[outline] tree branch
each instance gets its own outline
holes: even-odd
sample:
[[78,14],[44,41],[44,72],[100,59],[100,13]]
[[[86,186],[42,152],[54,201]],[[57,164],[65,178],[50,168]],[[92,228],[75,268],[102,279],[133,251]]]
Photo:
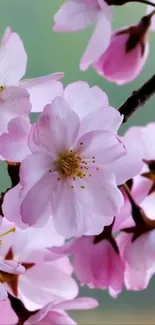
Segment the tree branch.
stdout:
[[122,116],[123,114],[124,116],[123,123],[125,123],[132,114],[137,111],[140,107],[144,105],[147,100],[153,95],[155,94],[155,73],[142,87],[132,93],[132,94],[118,110]]
[[32,312],[28,311],[25,307],[21,300],[18,300],[20,299],[14,297],[10,294],[8,292],[8,297],[10,301],[12,309],[13,309],[19,319],[18,324],[16,325],[23,325],[26,320],[31,316],[35,314],[38,311]]

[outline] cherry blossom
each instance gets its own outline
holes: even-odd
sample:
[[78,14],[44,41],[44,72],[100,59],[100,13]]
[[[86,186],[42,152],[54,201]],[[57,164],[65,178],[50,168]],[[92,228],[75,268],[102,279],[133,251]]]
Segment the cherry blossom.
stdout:
[[[106,130],[96,130],[90,131],[78,137],[78,132],[80,128],[80,121],[77,114],[69,107],[63,98],[56,98],[51,105],[46,106],[38,122],[33,126],[29,144],[32,151],[36,150],[22,162],[20,172],[20,181],[23,188],[23,194],[24,198],[21,207],[22,220],[30,225],[34,225],[48,208],[50,203],[55,227],[60,234],[69,237],[74,235],[78,236],[87,232],[99,233],[102,229],[104,225],[111,223],[113,215],[118,212],[123,203],[121,194],[117,187],[114,174],[108,171],[106,167],[111,161],[115,161],[126,153],[124,146],[120,140],[111,132]],[[70,125],[68,128],[68,120]],[[37,205],[35,201],[37,198]]]
[[[73,266],[75,274],[79,281],[83,284],[87,284],[91,289],[93,288],[108,289],[112,297],[116,298],[118,294],[122,291],[124,282],[124,264],[120,257],[117,245],[114,240],[111,242],[106,238],[104,238],[104,231],[103,234],[103,238],[99,235],[95,237],[93,236],[82,237],[71,241],[68,243],[64,244],[64,246],[51,249],[51,251],[61,255],[73,255]],[[46,259],[50,259],[52,257],[47,255]]]
[[[133,25],[126,27],[122,28],[119,30],[115,31],[112,35],[110,44],[106,51],[103,52],[103,53],[94,65],[95,70],[102,76],[103,76],[107,79],[120,85],[130,82],[138,76],[142,69],[147,59],[149,53],[148,32],[151,23],[152,13],[150,15],[143,17],[137,25]],[[116,56],[116,52],[118,55]]]
[[46,76],[39,78],[20,81],[23,76],[25,75],[27,62],[27,55],[23,43],[18,34],[12,31],[9,26],[5,31],[1,41],[0,48],[0,97],[4,96],[3,95],[3,91],[7,90],[8,87],[13,86],[18,86],[26,89],[29,93],[32,106],[32,111],[36,112],[42,110],[44,106],[50,102],[56,96],[61,95],[62,91],[62,84],[56,80],[62,78],[63,74],[61,73],[57,73]]
[[[16,228],[16,232],[3,237],[2,245],[0,247],[0,255],[2,259],[1,265],[0,267],[3,272],[0,279],[3,284],[10,294],[22,300],[28,310],[35,310],[56,299],[60,301],[64,299],[72,299],[77,295],[78,291],[77,283],[71,278],[72,268],[68,259],[63,257],[52,262],[46,262],[44,258],[46,251],[45,246],[50,246],[51,242],[61,243],[63,242],[60,236],[56,234],[52,229],[52,224],[47,224],[49,225],[41,230],[44,235],[40,236],[40,231],[37,233],[35,229],[27,230],[21,230]],[[13,225],[3,218],[1,229],[1,231],[5,231]],[[51,230],[51,234],[55,235],[55,239],[48,237],[44,242],[39,240],[45,238],[49,234],[49,230]],[[23,269],[16,267],[21,264]],[[18,274],[23,272],[24,269],[26,271],[22,274]],[[14,273],[11,277],[10,273]]]
[[91,64],[95,63],[108,46],[110,42],[111,30],[111,12],[110,8],[104,0],[69,0],[61,6],[59,10],[55,15],[54,19],[55,23],[53,30],[57,32],[76,32],[84,29],[88,26],[92,24],[96,24],[95,29],[84,53],[80,63],[80,68],[85,71]]

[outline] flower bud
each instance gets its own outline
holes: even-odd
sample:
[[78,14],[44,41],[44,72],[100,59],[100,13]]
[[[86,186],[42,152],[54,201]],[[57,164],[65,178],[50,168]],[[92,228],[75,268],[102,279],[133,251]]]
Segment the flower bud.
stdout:
[[148,15],[143,17],[137,25],[126,27],[122,29],[117,31],[112,35],[110,44],[106,51],[99,59],[94,66],[95,70],[102,76],[109,80],[118,84],[124,84],[129,82],[136,78],[141,71],[146,61],[149,52],[148,33],[149,28],[151,23],[151,19],[154,13],[153,11],[152,13]]

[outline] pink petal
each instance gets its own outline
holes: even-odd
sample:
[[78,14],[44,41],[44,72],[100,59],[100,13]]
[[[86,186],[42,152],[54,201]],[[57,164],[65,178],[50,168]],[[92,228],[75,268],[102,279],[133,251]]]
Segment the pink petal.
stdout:
[[150,231],[145,234],[142,235],[132,243],[127,245],[125,249],[124,256],[128,263],[131,268],[144,272],[143,271],[150,269],[154,264],[155,254],[155,233],[154,231]]
[[13,33],[11,28],[8,26],[5,30],[1,40],[1,45],[5,43],[7,40],[8,42],[8,40],[12,33]]
[[136,138],[134,139],[126,136],[121,138],[127,150],[126,155],[123,156],[119,159],[110,163],[107,168],[112,172],[113,172],[116,178],[116,181],[118,185],[124,184],[126,181],[132,178],[141,172],[143,165],[142,158],[139,152],[139,144]]
[[[59,246],[63,245],[64,241],[64,238],[57,233],[53,225],[53,221],[51,217],[47,222],[44,227],[40,228],[28,228],[25,232],[28,236],[29,246],[31,246],[34,250],[34,247],[48,247]],[[35,237],[35,242],[34,240]]]
[[[66,102],[62,97],[58,97],[53,100],[52,104],[46,106],[42,114],[38,123],[38,141],[42,147],[46,150],[51,154],[53,158],[57,158],[59,154],[65,150],[69,150],[74,142],[77,136],[78,131],[80,122],[77,114],[72,110],[70,108]],[[33,137],[31,134],[31,140]],[[69,121],[69,126],[67,125]]]
[[[117,188],[115,178],[113,174],[109,172],[106,168],[101,167],[96,172],[96,168],[89,168],[89,172],[91,175],[91,177],[86,177],[82,180],[78,179],[75,183],[76,190],[79,202],[85,206],[88,210],[88,212],[94,213],[94,217],[98,215],[102,216],[112,216],[116,215],[120,209],[124,202],[123,197],[121,193]],[[82,190],[81,188],[82,183],[86,187]],[[97,223],[97,218],[93,218],[95,224],[95,219]],[[104,221],[104,217],[103,218],[103,226],[105,226]],[[93,223],[92,226],[93,228]]]
[[100,130],[94,130],[96,131],[91,131],[83,135],[75,144],[75,150],[82,158],[83,159],[89,162],[93,165],[93,161],[94,161],[96,166],[97,164],[99,168],[99,164],[107,164],[114,161],[118,159],[126,154],[126,150],[123,143],[112,133],[108,131]]
[[108,98],[105,92],[104,92],[97,86],[90,87],[86,82],[82,81],[78,81],[70,84],[65,88],[64,95],[65,98],[70,107],[77,113],[80,118],[81,119],[87,115],[88,114],[99,108],[104,107],[108,107],[109,105]]
[[62,261],[61,270],[54,265],[54,261],[49,263],[42,261],[41,264],[36,264],[36,266],[30,269],[22,276],[20,276],[19,282],[19,286],[20,290],[19,294],[27,308],[30,309],[29,302],[29,300],[38,305],[36,309],[40,308],[51,301],[56,300],[61,301],[67,299],[71,299],[75,297],[78,293],[78,287],[75,281],[67,274],[63,270],[63,259]]
[[[53,186],[53,192],[51,196],[52,200],[52,210],[53,220],[56,231],[65,237],[79,236],[85,233],[86,229],[85,220],[85,210],[80,202],[78,202],[78,199],[75,192],[71,187],[71,185],[67,182],[62,182],[62,183],[57,190]],[[57,183],[61,183],[61,180],[60,182]]]
[[0,137],[0,153],[6,160],[15,162],[21,162],[30,152],[28,145],[28,136],[30,128],[30,123],[26,120],[22,118],[18,117],[11,120],[8,125],[8,133],[3,133]]
[[25,268],[20,264],[15,262],[16,261],[2,260],[4,261],[0,261],[0,270],[7,273],[12,274],[21,274],[25,272]]
[[98,13],[98,18],[96,26],[91,38],[85,51],[80,63],[80,69],[86,71],[89,67],[89,66],[96,62],[100,57],[106,50],[109,45],[110,41],[111,33],[111,20],[102,12]]
[[71,0],[61,6],[59,10],[56,14],[54,18],[55,24],[53,28],[54,31],[61,32],[67,32],[65,31],[73,32],[86,28],[86,27],[95,22],[99,9],[98,4],[97,6],[97,1],[92,2],[88,1],[90,2],[82,1],[84,2]]
[[[142,69],[145,63],[148,56],[149,50],[149,45],[147,42],[145,45],[144,52],[142,56],[141,50],[141,46],[140,42],[131,52],[126,53],[126,44],[129,37],[129,33],[119,34],[117,30],[112,36],[109,47],[101,55],[98,61],[94,62],[94,67],[99,74],[107,79],[120,85],[127,83],[131,81],[136,78]],[[119,52],[119,55],[114,55]]]
[[52,167],[52,161],[51,156],[43,152],[35,152],[35,153],[28,155],[23,161],[20,168],[20,183],[25,187],[23,188],[28,187],[28,189],[30,188],[38,182],[41,178],[47,174]]
[[[49,173],[46,173],[28,192],[23,201],[21,205],[21,210],[20,210],[22,218],[22,221],[28,224],[31,226],[35,225],[38,219],[40,219],[44,213],[48,215],[48,211],[51,193],[51,190],[53,178]],[[45,224],[47,220],[47,218],[46,217],[45,220]]]
[[8,87],[2,92],[0,100],[0,133],[7,132],[7,126],[11,119],[12,119],[16,117],[22,117],[28,119],[29,114],[31,110],[31,105],[29,99],[29,95],[27,91],[21,88],[17,87]]
[[100,129],[101,130],[105,130],[110,131],[116,134],[122,122],[123,118],[115,108],[109,106],[105,107],[101,107],[88,114],[89,115],[85,116],[81,123],[80,129],[80,133],[83,134],[86,132],[88,132],[96,129],[96,130]]
[[30,317],[24,324],[25,325],[43,324],[43,322],[46,322],[47,325],[68,325],[76,325],[76,323],[64,312],[60,310],[59,311],[49,310],[50,308],[50,304],[44,307],[36,314]]
[[2,301],[5,301],[8,297],[7,290],[5,288],[4,283],[3,285],[0,281],[0,303],[1,305]]
[[0,84],[5,87],[7,86],[16,85],[18,82],[23,76],[25,74],[27,61],[27,55],[25,51],[23,43],[18,34],[9,30],[9,32],[5,30],[5,33],[2,39],[0,50],[0,69],[1,73],[0,80]]
[[130,268],[130,266],[128,265],[126,265],[125,276],[125,285],[128,291],[129,290],[136,291],[140,291],[146,289],[149,283],[150,279],[152,275],[152,271],[151,273],[148,269],[148,271],[142,271]]
[[[90,232],[96,234],[96,229],[98,233],[101,232],[103,228],[107,223],[108,218],[106,217],[104,220],[104,216],[110,216],[116,215],[120,208],[123,204],[123,198],[121,193],[118,189],[116,185],[114,176],[105,169],[101,168],[100,171],[90,170],[92,177],[85,179],[76,179],[76,181],[71,183],[66,182],[59,185],[61,189],[58,193],[54,186],[52,194],[51,192],[52,204],[52,213],[55,227],[57,231],[65,237],[79,236],[87,232]],[[103,224],[101,221],[103,215]],[[96,217],[99,215],[99,218]],[[57,183],[61,183],[61,181]]]
[[[2,325],[10,325],[12,322],[12,324],[16,324],[18,321],[18,319],[10,304],[9,300],[7,298],[6,296],[6,298],[7,300],[3,302],[1,300],[0,307],[0,316],[1,314],[0,323]],[[4,286],[0,284],[0,286],[3,286],[5,291],[5,287]]]
[[20,211],[21,198],[21,187],[19,183],[18,185],[9,190],[5,195],[2,206],[3,213],[6,219],[10,221],[10,222],[14,222],[19,227],[23,229],[27,226],[22,222]]
[[54,98],[58,96],[62,96],[63,94],[63,86],[61,82],[57,81],[63,77],[63,73],[56,73],[49,75],[38,78],[23,80],[20,82],[20,86],[24,88],[28,91],[30,95],[30,99],[32,106],[32,112],[38,112],[43,111],[43,109],[47,104],[51,103]]
[[155,123],[150,123],[145,126],[140,126],[132,127],[128,130],[127,134],[128,138],[132,139],[136,139],[137,143],[138,141],[140,155],[144,160],[144,158],[148,160],[154,160],[155,158],[155,149],[152,142],[154,137],[155,127]]
[[54,309],[58,309],[71,310],[81,310],[92,309],[98,307],[99,304],[98,301],[92,298],[84,297],[80,298],[76,298],[72,300],[66,301],[59,303],[55,306],[54,305]]

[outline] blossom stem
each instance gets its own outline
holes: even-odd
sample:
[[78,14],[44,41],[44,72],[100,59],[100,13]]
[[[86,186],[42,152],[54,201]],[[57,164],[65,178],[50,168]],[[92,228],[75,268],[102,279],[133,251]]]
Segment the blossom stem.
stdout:
[[32,312],[28,311],[25,307],[21,300],[18,300],[20,299],[14,297],[10,294],[8,292],[8,297],[12,308],[16,314],[19,319],[18,323],[16,324],[19,325],[23,325],[26,320],[31,316],[37,312],[38,311]]
[[106,0],[106,3],[109,5],[113,5],[118,6],[126,4],[131,2],[135,2],[144,4],[149,5],[153,7],[155,7],[155,3],[150,2],[152,1],[146,0]]
[[124,115],[123,123],[127,122],[127,121],[131,115],[144,105],[147,100],[149,100],[150,97],[155,94],[155,73],[144,85],[137,90],[133,92],[131,96],[126,100],[124,104],[119,107],[118,111],[119,111],[121,115]]
[[[155,7],[155,3],[153,3],[147,0],[140,0],[138,1],[138,0],[130,0],[129,2],[137,2],[137,3],[143,3],[143,4],[149,5],[153,7]],[[128,2],[128,1],[127,2]]]

